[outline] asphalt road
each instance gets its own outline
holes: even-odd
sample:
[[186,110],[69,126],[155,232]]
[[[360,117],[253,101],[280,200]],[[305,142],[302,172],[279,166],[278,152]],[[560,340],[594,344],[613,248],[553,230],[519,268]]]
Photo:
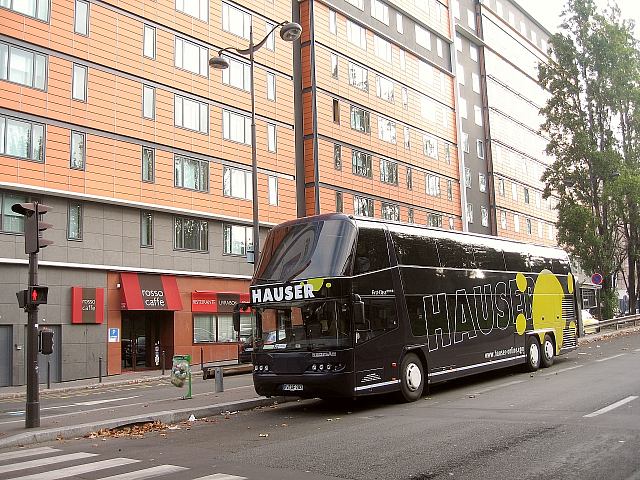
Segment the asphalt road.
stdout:
[[354,402],[330,403],[317,400],[300,401],[178,425],[161,431],[146,432],[139,436],[86,438],[37,446],[56,450],[11,449],[0,453],[0,479],[42,480],[64,478],[133,480],[147,478],[227,480],[350,479],[489,479],[524,478],[579,479],[640,479],[640,334],[583,345],[579,351],[557,359],[554,367],[531,374],[508,370],[449,383],[432,389],[428,396],[412,404],[398,404],[386,397]]

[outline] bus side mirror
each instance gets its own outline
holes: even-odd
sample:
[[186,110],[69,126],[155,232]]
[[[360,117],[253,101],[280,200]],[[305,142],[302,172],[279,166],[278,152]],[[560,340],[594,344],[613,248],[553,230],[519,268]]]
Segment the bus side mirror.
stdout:
[[360,327],[365,325],[365,320],[364,303],[361,299],[359,295],[354,295],[353,306],[353,313],[354,323],[356,327],[356,330],[361,329]]
[[233,312],[232,314],[233,326],[235,332],[239,332],[240,328],[240,308],[244,309],[248,305],[240,303],[237,303],[234,307]]

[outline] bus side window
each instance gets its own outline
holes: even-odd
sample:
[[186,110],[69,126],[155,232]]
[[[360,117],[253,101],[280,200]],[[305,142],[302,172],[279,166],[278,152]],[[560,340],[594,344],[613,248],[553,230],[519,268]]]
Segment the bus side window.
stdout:
[[440,262],[437,248],[435,240],[431,238],[395,232],[391,232],[392,238],[399,264],[404,265],[414,265],[426,267],[440,267]]
[[529,271],[528,264],[528,256],[526,253],[513,251],[507,251],[503,251],[506,268],[508,272],[525,272]]
[[365,273],[371,271],[381,270],[390,266],[386,238],[384,230],[380,229],[364,228],[360,228],[358,235],[356,255],[353,272],[354,275]]
[[474,246],[470,244],[467,244],[443,238],[437,240],[437,247],[442,268],[464,268],[471,269],[476,268],[474,253]]
[[474,256],[475,258],[476,268],[484,270],[504,271],[505,267],[505,264],[502,250],[488,246],[480,245],[475,248]]
[[395,304],[395,299],[364,299],[365,317],[365,324],[360,326],[356,333],[356,342],[360,343],[380,335],[388,331],[397,327],[397,318]]

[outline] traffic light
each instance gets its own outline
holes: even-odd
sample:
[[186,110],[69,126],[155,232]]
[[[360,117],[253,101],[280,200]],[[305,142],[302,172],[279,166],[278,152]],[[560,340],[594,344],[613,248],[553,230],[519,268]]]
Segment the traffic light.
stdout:
[[38,345],[38,351],[44,355],[49,355],[53,353],[53,349],[54,343],[53,339],[54,333],[51,329],[43,329],[39,331]]
[[48,292],[48,287],[44,286],[30,286],[27,291],[27,305],[34,305],[47,304]]
[[37,202],[31,203],[20,203],[12,205],[12,211],[24,216],[25,224],[25,254],[38,253],[40,249],[54,243],[50,240],[41,238],[41,232],[53,226],[40,220],[40,216],[43,215],[52,208],[48,206]]

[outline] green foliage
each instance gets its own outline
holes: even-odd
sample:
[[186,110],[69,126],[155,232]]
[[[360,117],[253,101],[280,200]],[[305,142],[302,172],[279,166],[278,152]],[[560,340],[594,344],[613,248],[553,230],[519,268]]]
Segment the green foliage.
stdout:
[[615,290],[607,289],[601,292],[600,300],[602,305],[602,318],[606,320],[614,318],[619,306],[618,296]]

